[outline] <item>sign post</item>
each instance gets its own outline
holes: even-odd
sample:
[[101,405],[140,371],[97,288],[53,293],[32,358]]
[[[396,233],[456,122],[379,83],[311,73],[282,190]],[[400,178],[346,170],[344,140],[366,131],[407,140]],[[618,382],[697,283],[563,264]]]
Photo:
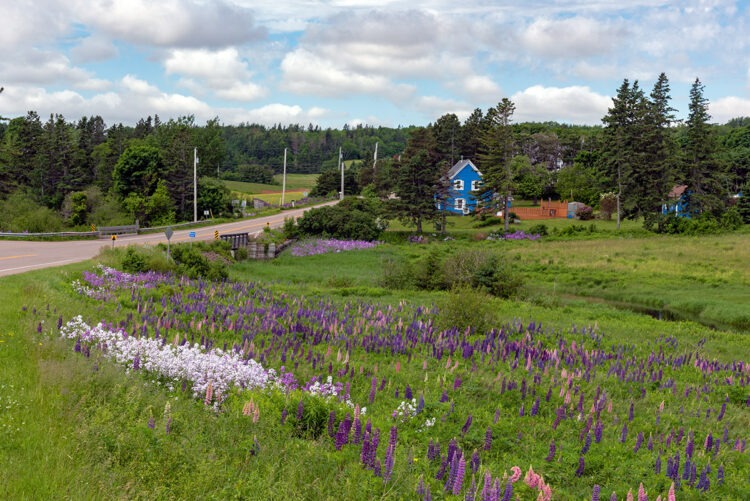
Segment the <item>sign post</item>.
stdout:
[[189,232],[190,242],[190,247],[192,247],[193,240],[196,238],[196,233],[195,231],[191,231]]

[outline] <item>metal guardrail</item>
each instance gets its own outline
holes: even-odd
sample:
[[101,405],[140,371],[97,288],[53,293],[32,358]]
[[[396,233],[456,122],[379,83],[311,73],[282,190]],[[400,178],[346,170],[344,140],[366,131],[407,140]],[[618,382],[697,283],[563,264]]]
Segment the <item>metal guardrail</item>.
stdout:
[[135,225],[111,226],[105,226],[99,227],[97,233],[101,236],[121,235],[130,234],[137,234],[139,230],[139,226],[137,224]]
[[99,236],[99,232],[95,231],[91,231],[87,232],[50,232],[38,233],[22,232],[18,233],[14,232],[0,232],[0,237],[22,238],[27,237],[33,238],[34,237],[95,237]]

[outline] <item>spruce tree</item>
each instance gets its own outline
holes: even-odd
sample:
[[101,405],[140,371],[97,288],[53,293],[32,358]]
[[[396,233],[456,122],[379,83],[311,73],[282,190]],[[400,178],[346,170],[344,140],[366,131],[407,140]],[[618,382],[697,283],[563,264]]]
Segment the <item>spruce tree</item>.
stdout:
[[479,168],[483,174],[483,187],[480,197],[489,192],[493,194],[493,198],[498,198],[503,201],[502,205],[505,222],[505,230],[508,231],[509,223],[509,216],[508,212],[513,185],[512,159],[516,150],[516,143],[511,123],[515,107],[514,103],[507,98],[503,98],[499,104],[489,110],[486,117],[487,121],[487,126],[481,137],[481,148],[478,156]]
[[703,96],[704,87],[697,77],[691,88],[690,94],[689,113],[687,122],[686,143],[683,148],[684,158],[684,168],[683,175],[687,186],[688,206],[691,213],[696,215],[706,212],[717,214],[723,209],[725,194],[721,182],[723,170],[717,154],[718,150],[718,144],[714,130],[709,122],[711,118],[708,112],[708,99]]

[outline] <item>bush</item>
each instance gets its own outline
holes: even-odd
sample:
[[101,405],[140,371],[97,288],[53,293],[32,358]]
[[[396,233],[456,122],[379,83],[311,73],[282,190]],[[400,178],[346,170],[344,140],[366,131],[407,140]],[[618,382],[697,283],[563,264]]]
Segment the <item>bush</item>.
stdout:
[[549,234],[548,227],[544,224],[538,224],[531,226],[528,231],[529,234],[536,234],[542,236],[546,236]]
[[438,314],[436,322],[438,330],[445,330],[453,328],[463,331],[470,327],[475,333],[482,334],[492,329],[495,323],[495,318],[491,306],[491,297],[486,293],[472,287],[460,286],[452,289],[446,298],[438,303]]
[[743,219],[737,207],[735,206],[728,209],[722,214],[720,222],[720,227],[725,230],[732,231],[739,229],[743,224]]
[[497,297],[508,298],[518,295],[523,285],[523,281],[521,277],[506,260],[502,260],[495,254],[486,250],[478,250],[474,249],[460,252],[448,258],[444,264],[444,273],[446,285],[449,289],[467,287],[476,288]]
[[580,220],[590,220],[594,218],[594,215],[592,207],[585,205],[583,206],[579,206],[576,211],[576,217]]
[[299,237],[304,236],[318,236],[346,240],[359,240],[372,241],[377,239],[384,229],[378,218],[379,212],[374,202],[366,199],[347,199],[336,205],[313,209],[305,213],[296,223],[296,229],[292,228],[291,223],[285,226],[285,234],[295,234]]

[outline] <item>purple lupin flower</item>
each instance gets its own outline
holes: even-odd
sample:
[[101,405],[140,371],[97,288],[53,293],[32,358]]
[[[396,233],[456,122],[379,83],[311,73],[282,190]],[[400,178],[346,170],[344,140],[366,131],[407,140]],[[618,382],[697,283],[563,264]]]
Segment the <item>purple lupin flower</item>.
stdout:
[[288,414],[288,411],[285,407],[281,412],[281,419],[280,421],[282,425],[284,425]]
[[721,409],[718,416],[717,417],[717,421],[721,421],[723,418],[726,411],[727,405],[726,400],[722,405]]
[[634,418],[634,404],[631,400],[630,404],[629,409],[628,421],[632,422]]
[[148,423],[148,427],[151,429],[155,429],[155,420],[153,416],[149,418]]
[[556,450],[556,446],[554,440],[552,440],[549,447],[549,452],[545,459],[545,460],[549,462],[553,460],[555,456]]
[[413,393],[411,388],[408,383],[406,385],[404,393],[404,396],[406,400],[412,400],[413,396]]
[[634,453],[637,453],[641,446],[644,438],[642,432],[639,432],[637,436],[636,443],[634,447]]
[[621,443],[625,443],[626,442],[628,431],[627,424],[626,422],[623,426],[620,439]]
[[302,400],[300,400],[298,404],[297,412],[296,417],[297,421],[301,421],[303,417],[304,409],[304,404]]
[[588,451],[591,445],[591,435],[592,434],[588,433],[586,435],[584,444],[581,451],[581,455],[585,455]]
[[720,464],[717,470],[717,483],[720,485],[724,483],[724,478],[725,474],[724,471],[724,466]]
[[597,420],[594,430],[595,443],[600,443],[602,439],[603,427],[601,420]]
[[466,434],[469,430],[471,426],[473,418],[471,414],[469,414],[465,423],[462,428],[462,434]]
[[539,397],[537,397],[532,407],[531,412],[531,416],[536,416],[538,412],[539,409],[540,401]]
[[580,456],[579,459],[578,463],[578,467],[575,473],[575,475],[579,477],[583,475],[585,467],[585,463],[584,456]]
[[464,501],[474,501],[475,499],[475,493],[477,488],[475,478],[476,477],[472,476],[472,480],[468,490],[467,491],[465,495]]
[[477,450],[474,450],[473,454],[471,459],[470,466],[472,473],[477,473],[478,470],[480,465],[480,458],[479,454]]
[[599,501],[600,499],[600,486],[597,484],[595,484],[592,491],[592,501]]
[[489,451],[491,449],[492,439],[492,431],[489,425],[486,430],[485,436],[484,449],[485,450]]
[[484,480],[483,487],[481,494],[482,498],[482,501],[489,501],[491,496],[492,486],[492,478],[491,474],[487,471],[484,476]]
[[655,474],[659,475],[661,472],[661,465],[662,459],[661,461],[661,457],[660,453],[657,457],[655,464]]
[[618,501],[617,497],[616,492],[613,491],[611,496],[610,497],[610,501]]
[[505,491],[503,496],[502,501],[511,501],[511,500],[513,493],[513,482],[509,481],[506,484]]
[[[500,410],[498,409],[496,409],[493,420],[493,424],[497,424],[498,421],[500,417]],[[748,406],[750,406],[750,404],[749,402]],[[749,401],[750,402],[750,398]]]
[[371,389],[369,397],[369,402],[370,404],[374,403],[376,393],[377,389],[377,378],[373,376],[371,383]]
[[459,495],[462,489],[462,485],[464,480],[466,466],[466,462],[463,454],[461,454],[458,463],[458,467],[455,478],[452,488],[452,493],[455,495]]

